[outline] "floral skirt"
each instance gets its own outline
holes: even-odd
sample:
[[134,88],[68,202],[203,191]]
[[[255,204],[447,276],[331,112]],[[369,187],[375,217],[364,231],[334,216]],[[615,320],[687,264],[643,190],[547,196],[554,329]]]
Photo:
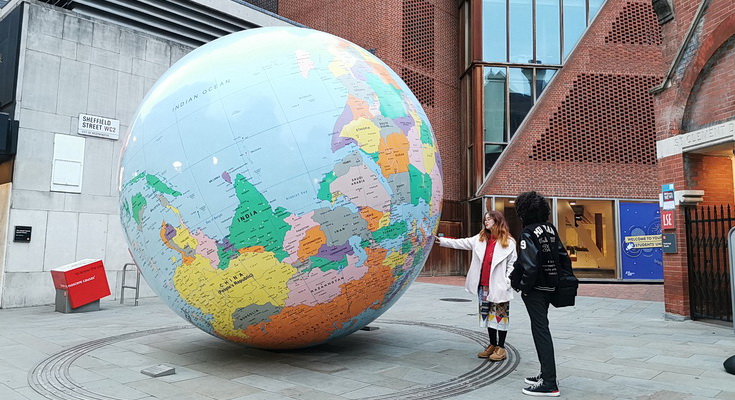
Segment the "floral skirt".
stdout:
[[481,328],[492,328],[498,330],[507,331],[509,324],[509,308],[510,302],[494,303],[487,300],[488,290],[488,286],[480,286],[478,289],[479,311],[479,324]]

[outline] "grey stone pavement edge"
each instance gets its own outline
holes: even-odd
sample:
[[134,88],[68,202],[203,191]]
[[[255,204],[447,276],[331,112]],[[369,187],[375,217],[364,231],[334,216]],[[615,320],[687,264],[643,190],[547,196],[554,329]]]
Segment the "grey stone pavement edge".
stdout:
[[[397,303],[369,326],[376,329],[361,331],[324,345],[296,351],[268,351],[245,348],[218,339],[190,326],[156,298],[142,298],[138,306],[120,304],[112,298],[102,299],[100,311],[70,314],[55,313],[54,305],[0,310],[0,400],[83,400],[306,399],[522,399],[523,378],[539,371],[524,305],[519,297],[511,303],[511,326],[507,341],[510,358],[495,364],[475,357],[486,334],[476,325],[475,302],[461,287],[415,282]],[[735,335],[731,327],[692,321],[665,321],[663,303],[578,296],[576,307],[549,310],[555,346],[562,399],[735,399],[735,377],[723,369],[724,360],[735,353]],[[140,370],[162,364],[176,368],[176,374],[155,378],[142,374]]]

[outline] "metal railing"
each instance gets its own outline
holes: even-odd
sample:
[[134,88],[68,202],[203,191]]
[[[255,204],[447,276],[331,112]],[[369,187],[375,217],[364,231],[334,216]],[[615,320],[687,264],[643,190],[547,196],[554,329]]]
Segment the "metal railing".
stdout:
[[687,241],[687,256],[688,266],[691,315],[692,319],[707,319],[733,322],[733,318],[728,247],[728,231],[735,226],[735,218],[729,205],[725,206],[715,206],[689,207],[685,209],[685,217]]
[[[137,306],[138,305],[140,284],[140,271],[135,263],[126,263],[123,267],[122,272],[121,283],[120,300],[120,304],[123,304],[124,302],[125,289],[135,289],[134,305]],[[135,278],[135,284],[131,286],[132,285],[126,285],[126,277],[128,270],[130,266],[134,267],[136,275]]]

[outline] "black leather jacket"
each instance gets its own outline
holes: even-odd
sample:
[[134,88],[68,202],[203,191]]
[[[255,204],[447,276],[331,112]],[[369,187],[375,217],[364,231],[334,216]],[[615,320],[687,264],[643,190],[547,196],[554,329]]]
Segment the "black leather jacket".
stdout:
[[515,282],[511,278],[514,289],[527,293],[531,288],[543,291],[555,291],[558,284],[559,275],[564,274],[567,269],[571,270],[571,261],[567,252],[559,237],[556,228],[550,223],[531,224],[524,227],[519,243],[520,250],[514,268],[516,273]]

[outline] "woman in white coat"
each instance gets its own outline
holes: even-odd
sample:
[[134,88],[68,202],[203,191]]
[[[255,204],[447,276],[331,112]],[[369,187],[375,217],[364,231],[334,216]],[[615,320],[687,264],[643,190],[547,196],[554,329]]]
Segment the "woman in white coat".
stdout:
[[510,277],[514,263],[517,258],[516,245],[509,232],[507,223],[502,213],[495,211],[485,213],[482,232],[472,237],[457,239],[438,237],[439,246],[472,251],[472,258],[465,284],[465,289],[478,297],[479,309],[480,327],[487,328],[489,335],[490,343],[482,352],[478,353],[478,357],[487,358],[492,361],[500,361],[506,359],[505,341],[509,324],[509,303],[513,296],[513,291],[510,284]]

